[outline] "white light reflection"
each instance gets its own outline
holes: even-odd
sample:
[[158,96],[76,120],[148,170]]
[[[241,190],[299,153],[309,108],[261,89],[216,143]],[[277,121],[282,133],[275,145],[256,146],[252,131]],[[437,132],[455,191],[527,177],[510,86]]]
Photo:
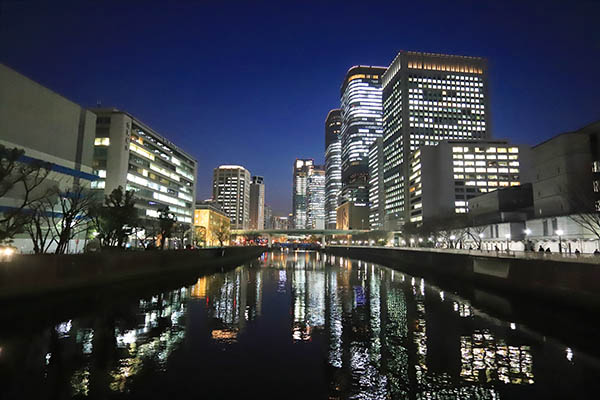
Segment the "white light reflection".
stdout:
[[566,357],[569,362],[572,362],[573,358],[573,353],[572,349],[567,347],[565,351],[566,353]]

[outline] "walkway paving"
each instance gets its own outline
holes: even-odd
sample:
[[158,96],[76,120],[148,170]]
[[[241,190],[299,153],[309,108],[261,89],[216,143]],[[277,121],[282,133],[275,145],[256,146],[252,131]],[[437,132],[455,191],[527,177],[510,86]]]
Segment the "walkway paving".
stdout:
[[430,248],[410,247],[406,246],[402,247],[382,246],[367,246],[353,245],[349,246],[339,245],[333,245],[329,247],[345,247],[390,249],[429,252],[436,252],[445,253],[464,254],[489,257],[506,258],[512,259],[517,258],[526,259],[545,260],[560,261],[577,262],[591,264],[600,264],[600,257],[593,254],[582,254],[578,255],[566,253],[556,253],[513,251],[474,250],[462,249]]

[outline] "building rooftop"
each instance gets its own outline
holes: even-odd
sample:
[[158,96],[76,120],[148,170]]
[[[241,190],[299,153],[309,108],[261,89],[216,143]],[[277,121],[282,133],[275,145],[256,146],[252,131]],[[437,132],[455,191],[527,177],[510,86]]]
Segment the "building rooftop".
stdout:
[[595,131],[600,131],[600,119],[587,125],[577,130],[560,133],[535,145],[531,148],[535,148],[551,141],[555,139],[564,135],[577,134],[584,134],[591,133]]
[[349,83],[350,79],[353,75],[362,73],[367,74],[375,74],[380,75],[380,79],[387,69],[387,67],[378,66],[357,65],[350,67],[345,76],[340,89],[340,93],[343,94],[348,83]]
[[107,113],[116,114],[124,114],[128,116],[144,129],[145,132],[149,132],[160,140],[173,147],[179,152],[183,155],[194,161],[197,165],[197,160],[193,156],[171,141],[164,136],[158,133],[152,128],[143,122],[138,118],[130,113],[126,111],[121,110],[114,107],[97,107],[88,109],[97,115],[100,114],[109,114]]

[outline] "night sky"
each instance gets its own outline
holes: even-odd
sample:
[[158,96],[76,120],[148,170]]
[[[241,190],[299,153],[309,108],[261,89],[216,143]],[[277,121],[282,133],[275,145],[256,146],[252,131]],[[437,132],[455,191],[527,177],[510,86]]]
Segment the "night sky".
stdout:
[[481,4],[487,1],[469,1],[359,2],[308,1],[294,2],[173,0],[168,2],[79,0],[74,2],[54,1],[0,0],[0,61],[83,106],[113,106],[130,112],[197,158],[199,164],[198,199],[210,198],[213,168],[220,164],[240,164],[266,179],[267,203],[272,205],[276,215],[286,215],[291,209],[292,166],[295,158],[314,158],[318,164],[324,161],[324,120],[328,111],[339,106],[339,87],[348,67],[358,64],[388,66],[400,49],[487,57],[490,65],[490,90],[494,138],[508,138],[518,143],[535,144],[560,132],[574,130],[600,118],[600,1],[499,1],[503,6]]

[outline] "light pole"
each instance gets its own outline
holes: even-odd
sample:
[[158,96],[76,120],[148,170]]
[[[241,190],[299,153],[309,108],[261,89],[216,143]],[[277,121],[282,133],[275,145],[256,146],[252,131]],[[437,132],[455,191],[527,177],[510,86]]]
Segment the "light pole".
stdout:
[[555,231],[556,235],[558,235],[559,241],[559,253],[562,253],[562,238],[561,238],[564,233],[564,231],[559,229]]
[[505,234],[506,241],[507,247],[507,252],[510,251],[509,245],[509,241],[511,236],[510,234]]

